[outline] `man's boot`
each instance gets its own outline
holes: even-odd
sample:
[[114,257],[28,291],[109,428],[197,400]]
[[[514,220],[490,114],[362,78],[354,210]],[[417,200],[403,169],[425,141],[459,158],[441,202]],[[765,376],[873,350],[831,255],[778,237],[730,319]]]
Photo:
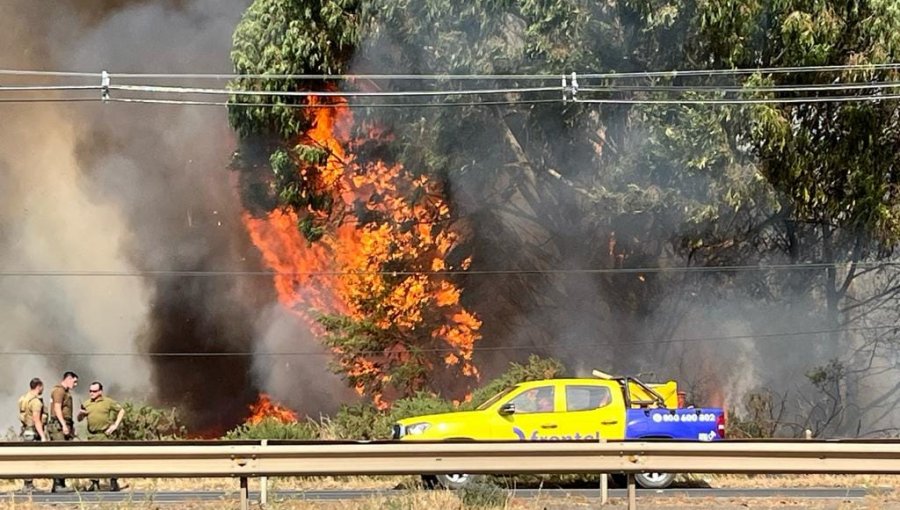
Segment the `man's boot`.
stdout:
[[121,488],[118,483],[118,479],[114,478],[113,478],[111,479],[110,480],[110,491],[114,492],[118,492],[122,489]]
[[98,492],[100,491],[100,487],[99,480],[91,480],[91,484],[87,489],[88,492]]

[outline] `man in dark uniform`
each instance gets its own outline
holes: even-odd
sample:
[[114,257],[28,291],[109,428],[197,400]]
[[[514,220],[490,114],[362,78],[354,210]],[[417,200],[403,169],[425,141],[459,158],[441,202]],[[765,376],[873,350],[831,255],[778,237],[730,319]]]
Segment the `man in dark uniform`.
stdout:
[[[96,381],[89,386],[90,399],[82,404],[78,417],[79,422],[87,418],[88,439],[97,441],[110,440],[115,432],[120,426],[125,414],[124,408],[116,401],[103,395],[103,384]],[[115,492],[120,490],[117,478],[110,478],[110,490]],[[93,479],[87,491],[100,491],[99,480]]]
[[[78,376],[74,372],[66,371],[63,375],[62,381],[51,390],[51,415],[48,428],[50,439],[54,441],[69,441],[74,439],[73,404],[70,391],[76,387],[78,382]],[[51,491],[56,492],[65,488],[65,479],[55,479]]]
[[[21,427],[20,437],[27,442],[36,442],[49,440],[44,426],[47,416],[44,410],[44,404],[42,398],[43,389],[44,387],[40,378],[33,378],[29,383],[30,390],[25,394],[19,398],[18,403],[19,419],[21,423]],[[27,492],[32,492],[35,488],[33,484],[33,480],[25,479],[23,490]]]

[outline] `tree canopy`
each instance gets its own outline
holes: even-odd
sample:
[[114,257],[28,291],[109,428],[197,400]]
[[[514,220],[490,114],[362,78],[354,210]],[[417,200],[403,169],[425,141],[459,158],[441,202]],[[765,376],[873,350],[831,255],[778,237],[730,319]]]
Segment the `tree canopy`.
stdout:
[[[858,263],[888,258],[900,235],[897,199],[898,102],[884,98],[892,89],[876,87],[839,88],[842,83],[896,82],[897,70],[888,66],[837,72],[826,66],[900,61],[900,5],[882,0],[841,2],[816,0],[693,2],[684,0],[554,1],[359,0],[355,1],[256,0],[235,32],[233,61],[241,74],[383,74],[550,75],[694,69],[763,69],[743,74],[673,75],[588,81],[592,87],[620,87],[602,97],[623,97],[622,86],[633,87],[628,97],[640,99],[806,98],[814,93],[797,87],[819,84],[833,88],[814,92],[823,100],[757,104],[587,104],[561,101],[557,92],[540,97],[554,102],[517,102],[513,92],[491,96],[491,104],[469,104],[462,95],[433,100],[444,106],[414,107],[419,98],[397,98],[403,106],[380,108],[355,100],[353,129],[365,139],[374,125],[391,135],[359,155],[400,164],[411,180],[423,176],[437,183],[450,212],[443,227],[459,233],[458,242],[447,254],[454,264],[471,259],[471,269],[526,272],[498,276],[454,275],[465,305],[483,321],[481,345],[543,352],[582,343],[613,364],[613,355],[601,340],[634,341],[666,337],[687,317],[682,294],[703,295],[693,313],[722,296],[738,296],[765,304],[805,303],[805,320],[833,330],[824,355],[839,353],[849,309],[866,300],[865,292],[883,299],[897,290],[891,283],[848,297],[854,279],[863,274]],[[295,210],[304,237],[317,243],[333,216],[334,199],[322,182],[309,178],[328,156],[303,138],[314,122],[306,97],[281,97],[275,107],[232,106],[229,117],[242,142],[238,166],[250,211]],[[469,80],[302,80],[241,78],[234,86],[254,90],[411,90],[511,89],[536,85],[532,79],[501,80],[485,77]],[[793,271],[785,276],[768,273],[711,272],[701,277],[669,272],[580,273],[576,270],[751,265],[762,263],[849,263],[816,271]],[[371,331],[372,316],[352,321],[339,314],[326,319],[335,349]],[[443,389],[414,370],[402,392]],[[615,351],[616,362],[646,354],[644,349]],[[815,66],[807,72],[782,73],[765,68]],[[386,368],[404,380],[402,363]],[[267,102],[257,97],[237,97],[242,102]],[[577,360],[580,350],[563,349]]]

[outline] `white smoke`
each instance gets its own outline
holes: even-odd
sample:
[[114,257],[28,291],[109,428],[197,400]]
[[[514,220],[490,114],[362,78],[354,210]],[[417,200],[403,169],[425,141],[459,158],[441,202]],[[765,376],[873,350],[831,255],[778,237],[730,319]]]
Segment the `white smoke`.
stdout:
[[[3,326],[0,351],[11,354],[0,354],[0,407],[13,410],[15,398],[28,389],[27,383],[33,377],[41,377],[49,388],[65,370],[75,370],[84,378],[96,378],[114,383],[122,392],[146,391],[149,370],[145,359],[132,356],[121,357],[81,356],[88,353],[133,352],[138,350],[136,335],[148,310],[148,292],[141,279],[133,277],[104,277],[52,275],[46,273],[87,271],[132,272],[136,269],[122,255],[121,242],[131,234],[115,204],[95,202],[84,190],[85,183],[74,152],[80,131],[69,119],[47,106],[8,107],[0,128],[0,221],[5,238],[0,250],[0,269],[5,273],[36,273],[29,276],[4,276],[0,281],[0,322]],[[0,425],[14,425],[14,413],[0,413]],[[44,356],[26,355],[27,352],[48,353]],[[70,352],[77,356],[59,356]]]

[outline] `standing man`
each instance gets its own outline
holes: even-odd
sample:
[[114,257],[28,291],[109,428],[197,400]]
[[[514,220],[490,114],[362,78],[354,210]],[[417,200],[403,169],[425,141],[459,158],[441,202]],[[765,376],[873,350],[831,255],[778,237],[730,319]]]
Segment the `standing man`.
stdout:
[[[52,441],[71,441],[74,437],[73,403],[70,391],[77,387],[78,377],[74,372],[66,371],[60,383],[53,387],[51,394],[51,416],[49,426],[49,436]],[[60,478],[54,480],[51,492],[65,489],[65,479]]]
[[[44,404],[42,399],[43,387],[43,382],[38,378],[33,378],[29,384],[30,389],[18,399],[18,403],[19,419],[22,427],[20,435],[25,442],[32,442],[47,441],[48,439],[44,424],[47,417],[44,411]],[[35,488],[31,479],[25,479],[23,490],[26,492],[33,492]]]
[[[120,426],[125,414],[124,408],[116,401],[103,395],[103,387],[102,383],[95,381],[89,387],[90,400],[82,404],[78,417],[79,422],[87,418],[88,439],[100,441],[110,439],[112,435]],[[116,492],[120,490],[117,478],[110,478],[110,490]],[[87,491],[100,491],[99,480],[93,479]],[[112,418],[113,413],[116,413],[115,419]]]

